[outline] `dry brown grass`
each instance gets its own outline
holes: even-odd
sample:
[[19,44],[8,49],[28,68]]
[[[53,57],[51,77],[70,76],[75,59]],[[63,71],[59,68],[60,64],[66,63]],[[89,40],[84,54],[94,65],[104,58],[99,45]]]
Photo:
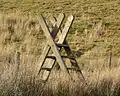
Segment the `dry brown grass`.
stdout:
[[84,74],[86,74],[85,81],[79,81],[73,82],[65,78],[63,75],[60,77],[56,76],[59,74],[55,73],[53,77],[51,73],[51,76],[45,87],[43,87],[43,83],[40,81],[39,76],[36,76],[35,66],[34,61],[35,63],[34,57],[29,57],[28,59],[26,55],[24,55],[24,60],[22,57],[22,63],[21,63],[19,71],[17,70],[16,69],[15,65],[10,64],[9,68],[8,65],[6,63],[2,63],[5,65],[1,65],[0,68],[2,68],[2,70],[0,74],[0,95],[3,96],[119,96],[120,88],[119,89],[120,79],[120,72],[119,74],[120,69],[119,67],[111,69],[111,70],[106,69],[104,70],[97,70],[93,72],[89,72],[85,71]]
[[[60,78],[57,73],[55,74],[53,78],[51,75],[51,77],[44,89],[43,86],[37,75],[36,69],[38,60],[42,50],[44,46],[45,38],[39,25],[39,18],[34,16],[29,15],[25,15],[18,11],[17,13],[5,14],[1,14],[0,17],[1,24],[0,25],[0,78],[0,95],[3,96],[119,96],[120,94],[120,86],[119,88],[120,80],[119,75],[120,75],[119,71],[120,71],[119,65],[114,66],[111,70],[107,67],[108,66],[104,67],[104,64],[108,65],[107,64],[105,60],[104,56],[108,56],[106,54],[99,56],[98,55],[97,53],[99,49],[94,49],[94,51],[88,50],[90,48],[86,49],[84,56],[83,54],[80,59],[78,57],[78,60],[81,64],[82,70],[86,80],[84,82],[82,81],[73,82],[69,80],[66,80],[65,76],[63,74]],[[19,71],[17,70],[15,65],[14,56],[16,51],[19,51],[21,54],[21,62]],[[86,42],[86,46],[93,43],[92,39],[90,42]],[[116,58],[112,61],[113,63],[112,64],[116,63]],[[79,34],[77,38],[77,39],[82,41],[82,39],[79,39]],[[88,41],[82,36],[83,40]],[[81,51],[78,47],[77,52]],[[70,47],[74,48],[75,44]],[[90,57],[89,59],[87,55],[87,53]],[[94,53],[92,58],[92,52]],[[88,33],[88,37],[90,36]],[[94,58],[97,57],[98,56],[98,58]]]

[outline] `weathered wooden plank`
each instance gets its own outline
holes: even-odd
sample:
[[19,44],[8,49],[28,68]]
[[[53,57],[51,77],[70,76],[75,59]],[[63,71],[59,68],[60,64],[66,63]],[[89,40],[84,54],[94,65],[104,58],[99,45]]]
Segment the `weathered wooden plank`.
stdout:
[[[75,58],[71,58],[73,59],[71,60],[70,61],[72,65],[72,66],[77,67],[79,71],[78,72],[80,75],[81,73],[82,78],[85,79],[83,74],[82,71],[81,71],[79,66]],[[70,48],[71,47],[64,47],[65,50],[68,56],[72,55],[73,57],[73,54]],[[64,43],[67,44],[66,40]]]
[[[73,53],[72,52],[69,46],[69,45],[65,39],[64,37],[63,40],[58,41],[58,45],[61,44],[62,45],[63,44],[68,46],[65,48],[65,52],[66,51],[68,56],[69,56]],[[54,24],[57,20],[55,17],[53,18],[51,18],[51,23]],[[68,34],[66,33],[68,32],[70,28],[66,28],[66,27],[63,29],[64,31],[64,34]],[[60,38],[59,36],[59,39],[63,36],[60,35],[63,33],[61,30],[59,30],[58,35],[61,36]],[[72,25],[73,21],[73,19],[71,23],[69,26],[70,27]],[[67,19],[72,18],[74,17],[70,17]],[[67,22],[66,23],[67,25]],[[65,30],[66,29],[68,30]],[[66,32],[65,33],[65,31],[66,31]]]
[[40,64],[36,67],[40,69],[38,69],[38,74],[39,74],[41,70],[41,66],[42,67],[44,63],[46,58],[45,58],[48,54],[50,50],[50,46],[48,45],[46,45],[40,57],[39,62],[38,64]]
[[69,45],[67,44],[55,44],[59,47],[69,47]]
[[49,79],[50,75],[55,64],[56,59],[52,64],[51,71],[50,70],[47,76],[46,81]]
[[51,68],[41,68],[41,70],[44,70],[51,71]]
[[[39,64],[38,62],[39,66],[36,68],[40,68],[38,70],[38,72],[42,71],[40,70],[43,64],[44,64],[45,58],[47,55],[50,49],[50,46],[48,46],[48,41],[45,47],[39,60]],[[60,14],[58,18],[60,19],[56,22],[58,30],[59,28],[60,28],[63,21],[65,17],[64,14]],[[54,37],[55,39],[55,34],[56,36],[58,31],[56,33],[55,31],[57,30],[54,29],[50,31],[53,31],[50,33],[54,33],[53,39]],[[54,22],[54,24],[55,24],[55,23]]]
[[[60,28],[58,34],[57,35],[59,39],[58,43],[59,42],[61,42],[57,45],[61,45],[59,44],[63,45],[63,43],[65,40],[67,34],[73,22],[74,17],[73,16],[69,16],[67,22],[66,21],[65,26],[63,30],[64,34],[62,35],[62,34],[62,30]],[[54,17],[51,18],[51,23],[54,24],[56,24],[54,23],[58,21],[56,20],[59,20]],[[49,63],[47,64],[51,64],[55,62],[54,60],[49,60]],[[67,44],[65,44],[69,46],[66,47],[68,47],[70,46]],[[61,49],[60,47],[59,52]],[[62,39],[62,36],[64,36],[63,37]],[[58,25],[57,24],[57,26],[58,26]],[[61,36],[61,37],[60,37],[60,36]]]
[[66,37],[73,22],[74,18],[72,15],[70,16],[69,16],[66,23],[65,22],[65,26],[63,30],[62,29],[62,34],[60,35],[58,43],[63,44],[65,39],[66,39]]
[[[65,47],[64,48],[68,56],[72,56],[71,55],[73,56],[73,54],[71,50],[68,43],[67,42],[66,40],[62,40],[58,42],[60,43],[58,44],[62,44],[67,45],[69,46]],[[79,72],[82,76],[84,79],[83,73],[81,71],[75,58],[71,58],[74,60],[70,60],[70,61],[72,65],[77,67],[80,71]],[[57,20],[55,17],[53,18],[51,18],[51,23],[53,23],[54,24]],[[60,31],[59,29],[58,35],[60,36],[62,33],[61,29]],[[69,27],[68,30],[69,32]],[[71,26],[71,25],[70,24],[70,26]],[[65,29],[64,28],[64,30],[65,30]],[[60,38],[59,37],[59,39],[60,39]],[[64,38],[63,37],[63,39],[64,39]],[[51,61],[52,61],[52,60],[51,59]]]
[[46,58],[55,59],[56,59],[55,56],[46,56]]
[[52,35],[51,37],[50,31],[43,16],[41,15],[40,23],[43,30],[45,34],[45,35],[49,41],[49,43],[53,52],[56,57],[56,59],[59,64],[61,68],[61,70],[65,71],[64,72],[69,74],[69,73],[63,60],[61,57],[61,56],[57,47],[54,41]]
[[60,15],[59,13],[58,20],[56,22],[52,23],[53,27],[52,37],[55,39],[57,34],[58,33],[61,26],[65,17],[65,15],[61,13]]
[[[74,18],[72,15],[70,15],[67,20],[67,23],[66,21],[63,31],[60,27],[58,34],[57,35],[59,38],[59,42],[56,43],[63,44],[66,38],[67,34],[68,33],[71,26],[73,22]],[[59,20],[60,19],[57,19],[54,17],[51,18],[51,23],[53,24]],[[57,26],[58,26],[58,25],[57,24]],[[62,33],[62,34],[61,35],[61,33]]]
[[63,58],[74,59],[74,56],[60,56]]
[[[58,40],[59,44],[58,45],[60,45],[60,44],[63,45],[64,42],[66,37],[66,36],[73,22],[74,17],[73,16],[70,16],[68,17],[68,21],[65,23],[65,26],[62,33],[62,31],[60,28],[58,33],[57,36],[60,36],[58,37],[59,38],[59,41]],[[53,17],[51,18],[51,22],[52,24],[55,24],[55,22],[57,22],[58,19],[55,18],[55,17]],[[54,60],[50,60],[48,64],[51,64],[54,63]],[[68,44],[65,44],[65,45],[68,45],[67,47],[70,48]],[[59,49],[60,52],[61,48]],[[58,25],[57,25],[58,26]],[[64,33],[63,32],[64,32]],[[63,33],[63,34],[62,34]]]

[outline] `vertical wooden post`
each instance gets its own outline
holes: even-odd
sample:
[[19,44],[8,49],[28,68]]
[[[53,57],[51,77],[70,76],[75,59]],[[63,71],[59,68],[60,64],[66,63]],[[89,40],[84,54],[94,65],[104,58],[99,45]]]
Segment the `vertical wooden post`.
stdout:
[[15,65],[17,68],[17,70],[19,70],[20,62],[20,52],[16,52],[15,57]]
[[16,66],[15,73],[15,96],[19,95],[18,94],[18,84],[17,80],[19,76],[18,71],[19,73],[20,60],[20,52],[16,52],[15,55],[14,59],[15,61],[15,68]]
[[108,62],[109,66],[108,64],[110,70],[112,67],[112,52],[110,52],[109,55],[109,59],[107,60],[109,60]]
[[20,60],[20,54],[21,56],[20,52],[16,52],[15,55],[14,59],[15,61],[15,68],[16,66],[15,73],[15,84],[14,82],[15,86],[14,84],[15,88],[15,96],[19,95],[18,94],[18,88],[19,84],[18,86],[19,83],[17,81],[19,76],[18,71],[19,73]]

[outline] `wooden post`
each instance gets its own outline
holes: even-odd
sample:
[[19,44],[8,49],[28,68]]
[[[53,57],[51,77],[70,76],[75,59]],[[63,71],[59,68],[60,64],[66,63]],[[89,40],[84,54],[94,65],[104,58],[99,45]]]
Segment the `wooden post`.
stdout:
[[19,70],[20,62],[20,52],[16,52],[15,57],[15,65],[17,68],[17,70]]
[[19,87],[17,80],[19,76],[18,71],[19,73],[20,60],[20,54],[21,56],[20,52],[16,52],[15,55],[15,59],[14,57],[15,63],[15,68],[16,66],[15,73],[15,84],[14,82],[15,86],[14,84],[15,88],[15,96],[19,95],[18,94],[18,85]]
[[109,55],[109,59],[107,60],[109,60],[108,62],[109,66],[108,64],[110,71],[112,67],[112,52],[110,52]]

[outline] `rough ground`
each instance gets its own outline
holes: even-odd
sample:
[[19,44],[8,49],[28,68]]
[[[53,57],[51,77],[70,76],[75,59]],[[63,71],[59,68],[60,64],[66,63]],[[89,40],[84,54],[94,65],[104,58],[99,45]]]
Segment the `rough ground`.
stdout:
[[[120,96],[120,58],[119,60],[120,52],[120,15],[120,0],[0,0],[0,83],[0,96]],[[69,44],[72,49],[75,56],[76,56],[86,80],[83,82],[79,82],[74,85],[69,81],[65,82],[66,77],[65,76],[58,80],[58,84],[54,85],[57,87],[53,87],[57,90],[52,90],[51,87],[52,82],[46,86],[45,91],[42,87],[38,76],[35,75],[37,70],[35,69],[38,62],[38,58],[42,51],[45,44],[46,44],[45,37],[39,25],[39,19],[40,13],[47,17],[47,21],[51,14],[58,16],[59,13],[65,13],[67,16],[71,14],[75,15],[75,20],[73,25],[68,35],[67,39]],[[21,61],[19,71],[16,68],[14,56],[16,51],[21,51]],[[110,63],[110,52],[112,52],[111,71],[108,66]],[[43,92],[40,90],[44,90]],[[55,75],[52,76],[56,77]]]
[[[97,56],[99,59],[101,55],[102,56],[101,58],[104,58],[103,56],[106,55],[107,54],[108,55],[110,51],[112,51],[114,56],[119,56],[120,54],[120,28],[120,23],[119,25],[120,19],[120,1],[118,0],[70,0],[0,0],[0,9],[1,13],[5,13],[9,15],[9,13],[13,13],[19,11],[23,14],[32,14],[33,17],[39,17],[40,14],[43,14],[48,17],[52,14],[57,15],[60,13],[65,13],[68,17],[68,15],[72,14],[75,16],[75,20],[73,25],[70,31],[67,39],[70,44],[71,47],[74,52],[75,56],[79,57],[81,56],[81,60],[79,59],[78,61],[86,60],[93,57],[93,60]],[[31,53],[36,54],[35,52],[38,52],[38,49],[41,53],[41,48],[37,49],[33,51],[34,47],[30,49],[34,52],[30,52]],[[33,36],[34,43],[38,41]],[[33,35],[37,36],[38,32]],[[39,40],[42,42],[42,39]],[[28,44],[30,41],[26,43]],[[37,45],[32,44],[35,46]],[[14,47],[11,45],[10,45],[10,46]]]

